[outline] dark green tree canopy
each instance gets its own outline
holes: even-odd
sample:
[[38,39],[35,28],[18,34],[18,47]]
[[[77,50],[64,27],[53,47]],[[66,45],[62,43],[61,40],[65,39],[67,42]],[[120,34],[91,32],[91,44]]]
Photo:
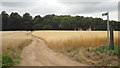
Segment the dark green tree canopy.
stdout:
[[[72,30],[79,30],[77,29],[86,30],[90,29],[93,30],[107,30],[107,21],[100,18],[86,17],[82,16],[78,16],[62,15],[58,15],[60,16],[52,14],[46,15],[43,17],[42,17],[39,15],[38,15],[33,18],[32,17],[29,13],[26,13],[22,15],[24,16],[20,16],[17,12],[13,12],[9,15],[10,14],[7,14],[4,10],[0,15],[2,15],[2,30],[43,30],[48,29],[57,30],[55,29],[64,30],[62,29],[69,30],[67,29]],[[116,21],[112,21],[114,20],[110,21],[110,25],[112,25],[115,31],[116,30],[120,30],[120,22]]]
[[24,15],[23,13],[22,24],[23,29],[29,30],[33,29],[32,25],[33,26],[32,20],[32,16],[28,13],[25,13]]
[[9,20],[9,15],[4,11],[1,13],[2,17],[2,29],[4,30],[8,29],[7,26],[8,28]]
[[[9,29],[20,29],[22,22],[21,24],[22,20],[21,22],[22,18],[17,12],[13,13],[13,11],[10,15],[9,20],[9,25],[7,25],[11,28]],[[15,26],[18,25],[20,26]]]
[[33,22],[33,26],[34,24],[33,29],[43,29],[44,25],[42,17],[39,15],[38,15],[34,17]]

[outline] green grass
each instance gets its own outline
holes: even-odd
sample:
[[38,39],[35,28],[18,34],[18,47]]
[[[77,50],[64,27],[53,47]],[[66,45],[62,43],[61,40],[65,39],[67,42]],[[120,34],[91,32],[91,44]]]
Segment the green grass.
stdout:
[[11,66],[12,66],[19,63],[18,60],[13,58],[14,57],[10,55],[6,53],[7,54],[3,53],[5,54],[2,54],[2,67]]
[[11,66],[15,66],[13,65],[19,64],[19,62],[21,59],[20,54],[21,56],[22,50],[22,49],[18,47],[19,48],[12,48],[7,51],[4,52],[3,50],[2,57],[2,67],[5,67],[8,66],[6,67]]
[[2,67],[2,54],[0,52],[0,67]]
[[[24,41],[19,44],[18,43],[15,47],[14,43],[13,45],[9,45],[7,48],[7,46],[3,48],[2,49],[2,67],[7,67],[5,66],[9,67],[7,66],[13,66],[20,63],[21,57],[20,57],[22,53],[24,47],[28,46],[30,42],[31,44],[32,40],[33,39],[28,39]],[[4,45],[3,44],[3,46],[4,46]],[[13,46],[13,47],[12,48],[12,46]]]
[[14,48],[12,48],[12,47],[6,50],[3,50],[2,53],[2,67],[7,67],[5,66],[9,67],[7,66],[13,66],[20,63],[21,57],[20,56],[24,47],[25,47],[31,42],[33,41],[31,40],[30,40],[26,42],[21,45]]
[[106,53],[112,55],[119,55],[120,53],[119,54],[120,46],[120,45],[116,46],[118,45],[114,46],[114,50],[109,50],[109,46],[102,46],[98,48],[94,49],[87,49],[84,51],[91,52],[95,52]]

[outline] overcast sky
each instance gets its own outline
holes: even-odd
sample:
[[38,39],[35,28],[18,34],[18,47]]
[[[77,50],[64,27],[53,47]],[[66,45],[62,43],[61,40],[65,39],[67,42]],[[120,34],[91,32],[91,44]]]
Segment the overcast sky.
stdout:
[[9,14],[12,12],[17,12],[21,15],[22,15],[26,12],[30,13],[33,17],[37,15],[39,15],[43,16],[49,14],[64,15],[71,15],[73,16],[78,15],[88,17],[99,17],[105,19],[106,19],[106,16],[102,17],[102,13],[109,11],[110,13],[110,20],[114,20],[118,21],[118,1],[120,0],[104,0],[106,1],[102,0],[2,0],[2,2],[0,2],[1,7],[2,5],[0,12],[5,11]]

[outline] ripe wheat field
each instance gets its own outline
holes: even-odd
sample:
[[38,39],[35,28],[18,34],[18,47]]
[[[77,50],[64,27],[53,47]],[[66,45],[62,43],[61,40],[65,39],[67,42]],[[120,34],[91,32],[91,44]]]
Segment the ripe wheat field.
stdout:
[[12,56],[17,57],[19,56],[21,52],[23,47],[27,46],[31,41],[31,37],[26,34],[29,32],[25,31],[4,31],[0,32],[2,33],[2,53],[6,53],[12,55]]
[[[83,49],[90,48],[96,48],[103,45],[106,45],[107,39],[107,31],[35,31],[34,30],[33,35],[46,41],[47,44],[50,48],[61,51],[70,49],[75,48]],[[115,45],[118,45],[118,31],[114,31],[114,37]]]
[[[107,41],[107,31],[58,31],[52,30],[54,31],[50,30],[42,30],[40,31],[34,31],[33,30],[32,35],[44,40],[48,46],[49,47],[54,50],[59,51],[64,51],[75,48],[81,49],[96,48],[101,46],[106,45]],[[22,50],[25,46],[29,45],[32,40],[32,37],[28,35],[28,31],[0,31],[0,40],[3,40],[1,41],[0,41],[1,43],[2,41],[2,45],[0,42],[0,48],[2,47],[2,54],[6,54],[6,53],[10,55],[14,58],[15,61],[20,60],[20,56],[22,52]],[[114,39],[115,45],[120,45],[118,42],[119,39],[120,41],[120,36],[118,36],[119,31],[114,31]],[[81,61],[81,56],[84,57],[84,56],[80,54],[80,57],[79,54],[76,54],[79,56],[77,56],[78,58],[74,57],[77,59],[80,58],[80,60],[78,61],[82,62],[84,58]],[[101,60],[100,59],[101,63],[105,62],[106,61],[101,61]],[[74,53],[70,53],[71,56]],[[87,60],[86,57],[85,60]],[[107,59],[106,62],[108,62]],[[90,63],[90,62],[91,61],[87,62]],[[91,62],[93,62],[92,60]]]

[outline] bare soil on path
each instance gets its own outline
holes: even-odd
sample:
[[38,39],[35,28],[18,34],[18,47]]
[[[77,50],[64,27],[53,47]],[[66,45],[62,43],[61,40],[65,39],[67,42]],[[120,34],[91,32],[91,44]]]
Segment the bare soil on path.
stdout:
[[21,55],[21,59],[22,57],[20,64],[18,65],[23,66],[87,66],[84,64],[82,64],[76,61],[72,60],[66,56],[60,53],[54,51],[47,47],[46,43],[41,39],[37,38],[32,36],[32,35],[31,33],[32,38],[33,42],[32,40],[31,44],[23,49],[23,53]]

